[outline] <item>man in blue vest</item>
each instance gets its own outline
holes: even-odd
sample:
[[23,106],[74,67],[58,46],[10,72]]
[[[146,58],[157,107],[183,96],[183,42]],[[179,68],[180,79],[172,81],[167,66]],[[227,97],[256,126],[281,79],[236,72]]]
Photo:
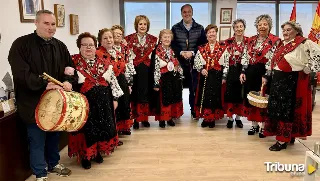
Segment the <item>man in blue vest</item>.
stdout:
[[192,68],[194,63],[194,56],[196,55],[199,45],[205,44],[207,41],[205,32],[203,26],[195,22],[196,21],[192,18],[193,14],[193,9],[190,4],[186,4],[181,7],[181,14],[183,19],[172,27],[172,31],[174,35],[174,38],[171,44],[176,56],[178,59],[183,69],[185,78],[184,83],[184,87],[189,87],[189,104],[191,108],[191,113],[192,117],[195,117],[194,105],[196,89],[197,85],[197,78],[198,72]]

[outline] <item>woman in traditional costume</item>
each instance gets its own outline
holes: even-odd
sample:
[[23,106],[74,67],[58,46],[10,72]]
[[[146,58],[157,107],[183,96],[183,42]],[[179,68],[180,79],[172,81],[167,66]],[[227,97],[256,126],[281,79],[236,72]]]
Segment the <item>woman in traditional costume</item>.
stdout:
[[[294,143],[296,137],[304,137],[311,136],[312,128],[312,98],[310,82],[310,72],[319,72],[320,68],[320,49],[319,45],[310,40],[303,37],[302,27],[294,22],[286,22],[281,26],[284,39],[278,47],[271,62],[271,66],[269,70],[272,70],[272,74],[270,94],[268,102],[268,118],[265,125],[265,130],[264,134],[267,136],[276,136],[277,142],[268,149],[271,151],[279,151],[286,148],[289,142]],[[264,77],[262,81],[268,81]]]
[[205,29],[208,42],[206,44],[199,46],[194,62],[194,67],[199,73],[199,78],[197,92],[196,91],[195,107],[197,118],[201,117],[204,119],[201,125],[203,128],[208,126],[211,128],[215,127],[215,121],[220,119],[224,117],[223,105],[222,100],[222,80],[223,72],[222,68],[225,62],[222,62],[221,56],[225,49],[225,42],[219,43],[217,39],[218,26],[210,24]]
[[235,115],[235,121],[238,128],[243,128],[243,124],[241,120],[240,121],[240,116],[243,116],[243,104],[242,85],[239,79],[240,74],[242,69],[241,60],[243,53],[248,41],[248,38],[244,36],[245,28],[246,28],[246,24],[245,20],[241,19],[236,19],[233,23],[234,37],[225,40],[226,46],[227,47],[222,56],[224,62],[225,62],[229,65],[224,67],[224,72],[227,72],[227,77],[223,77],[223,81],[226,85],[226,90],[224,96],[224,102],[226,105],[226,112],[229,119],[227,125],[228,128],[232,128],[234,120],[233,119],[233,115]]
[[77,42],[77,46],[80,50],[80,54],[76,54],[71,57],[75,65],[79,78],[80,93],[84,94],[87,98],[89,105],[89,115],[85,125],[80,131],[70,134],[69,138],[68,153],[69,157],[76,156],[81,160],[82,167],[86,169],[91,169],[91,160],[94,160],[98,163],[102,163],[103,159],[101,154],[110,154],[118,144],[118,137],[116,128],[114,111],[117,106],[117,99],[122,96],[123,92],[120,87],[114,74],[112,65],[107,61],[96,56],[96,50],[97,42],[96,37],[87,32],[79,35]]
[[[102,58],[110,59],[112,65],[119,84],[124,93],[124,95],[119,98],[118,103],[118,107],[116,110],[116,120],[118,133],[122,135],[130,135],[131,131],[130,129],[134,121],[131,118],[131,113],[130,100],[131,88],[133,81],[133,74],[135,73],[134,68],[132,62],[129,62],[129,49],[123,43],[123,29],[120,25],[116,25],[109,29],[103,29],[99,31],[98,40],[100,45],[97,51],[97,55]],[[110,44],[106,41],[108,36],[110,39]]]
[[[260,91],[262,86],[263,86],[263,92],[268,93],[269,86],[267,85],[262,85],[262,78],[266,73],[266,63],[271,60],[274,52],[276,48],[280,41],[280,38],[270,33],[272,26],[272,18],[268,15],[261,15],[256,18],[255,25],[257,29],[258,35],[249,38],[247,47],[244,51],[241,62],[242,66],[242,72],[240,76],[240,80],[244,85],[244,114],[247,117],[248,121],[252,121],[252,128],[248,131],[248,135],[253,135],[258,132],[260,138],[264,138],[263,132],[264,130],[264,123],[266,119],[266,108],[261,108],[255,107],[249,104],[247,97],[247,94],[251,91]],[[258,122],[262,123],[261,130]]]
[[162,129],[166,127],[166,121],[169,126],[175,126],[175,123],[173,119],[180,118],[183,114],[183,108],[182,95],[183,87],[182,83],[183,77],[183,71],[179,64],[179,62],[176,58],[173,51],[170,46],[173,38],[173,34],[171,30],[165,29],[160,32],[159,39],[159,43],[154,51],[154,55],[152,57],[152,63],[151,67],[155,69],[151,70],[154,72],[154,90],[158,92],[152,96],[155,101],[151,101],[150,105],[157,105],[155,106],[151,106],[151,108],[155,107],[155,120],[159,121],[159,125]]
[[157,42],[157,38],[155,36],[148,34],[150,27],[150,22],[148,18],[144,15],[140,15],[135,18],[134,25],[136,32],[125,37],[127,43],[130,51],[129,62],[133,62],[136,73],[133,77],[133,81],[131,97],[131,105],[134,121],[133,129],[139,129],[139,122],[141,122],[144,127],[150,127],[150,123],[148,121],[148,116],[151,116],[155,113],[151,113],[149,107],[149,103],[150,97],[149,93],[152,89],[150,91],[150,82],[152,82],[153,77],[150,73],[150,69],[151,55]]

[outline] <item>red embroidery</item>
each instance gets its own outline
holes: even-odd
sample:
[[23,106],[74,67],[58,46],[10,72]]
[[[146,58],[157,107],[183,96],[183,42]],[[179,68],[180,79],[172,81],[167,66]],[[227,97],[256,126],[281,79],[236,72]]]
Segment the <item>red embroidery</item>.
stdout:
[[102,46],[97,49],[97,56],[103,59],[107,59],[113,67],[113,70],[116,77],[120,75],[125,73],[126,69],[125,65],[126,65],[125,57],[121,52],[114,50],[116,52],[116,56],[114,57],[103,47]]
[[269,34],[268,38],[257,48],[255,48],[257,43],[258,37],[258,35],[252,36],[254,37],[249,38],[248,48],[248,52],[251,58],[250,59],[250,64],[262,63],[266,63],[268,60],[265,56],[267,53],[275,44],[280,38],[275,36],[271,34]]
[[107,70],[110,64],[106,61],[98,57],[95,58],[94,66],[90,67],[80,54],[76,54],[72,56],[72,59],[74,63],[76,68],[82,75],[86,77],[86,78],[80,90],[81,93],[84,93],[88,91],[93,87],[98,85],[107,86],[108,86],[108,84],[104,78],[102,76]]
[[216,42],[218,43],[215,44],[214,50],[211,52],[209,43],[205,44],[204,46],[200,46],[199,49],[200,52],[203,58],[206,62],[206,66],[208,66],[208,70],[214,69],[217,70],[221,70],[221,65],[219,64],[219,60],[222,55],[222,54],[226,47],[225,48],[225,44]]
[[133,61],[134,66],[138,66],[139,64],[143,63],[148,66],[150,66],[150,60],[149,56],[153,50],[156,44],[157,38],[149,34],[146,34],[146,41],[144,45],[142,46],[139,42],[137,33],[135,33],[125,37],[125,39],[128,43],[129,48],[133,51],[136,57],[135,58]]
[[306,38],[300,36],[296,36],[296,37],[293,42],[287,43],[289,44],[284,45],[283,42],[279,44],[272,60],[271,66],[271,70],[272,69],[277,66],[278,66],[279,69],[285,72],[291,72],[292,70],[291,66],[290,65],[286,60],[284,57],[287,54],[291,52],[297,48],[302,42],[306,40]]
[[[242,54],[243,56],[244,49],[248,42],[248,37],[243,37],[243,41],[239,44],[237,43],[235,37],[233,37],[225,41],[226,42],[227,50],[231,56],[230,56],[229,60],[229,64],[230,66],[241,62]],[[239,53],[236,53],[237,52]]]
[[[169,54],[168,56],[167,53],[163,46],[161,46],[161,44],[157,47],[156,51],[156,55],[162,60],[168,63],[168,62],[172,62],[176,68],[179,64],[178,60],[174,57],[174,53],[172,49],[170,47]],[[167,73],[169,71],[167,66],[160,68],[161,75],[162,74]]]

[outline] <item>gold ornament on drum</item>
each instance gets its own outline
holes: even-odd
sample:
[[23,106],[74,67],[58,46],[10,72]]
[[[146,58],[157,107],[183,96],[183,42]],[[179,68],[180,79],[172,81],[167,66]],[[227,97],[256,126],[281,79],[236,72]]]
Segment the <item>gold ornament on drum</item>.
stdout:
[[[46,90],[42,95],[38,104],[35,111],[35,116],[36,122],[39,128],[45,131],[61,131],[72,132],[79,131],[85,124],[88,116],[89,110],[89,106],[87,98],[83,94],[76,92],[70,92],[62,90]],[[57,80],[45,73],[44,72],[43,77],[49,81],[57,84],[63,86],[61,82]]]

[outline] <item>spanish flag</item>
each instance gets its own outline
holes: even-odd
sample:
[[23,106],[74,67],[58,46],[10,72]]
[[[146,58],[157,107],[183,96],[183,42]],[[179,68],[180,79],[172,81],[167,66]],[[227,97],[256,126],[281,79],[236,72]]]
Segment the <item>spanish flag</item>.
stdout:
[[291,13],[290,20],[291,21],[296,22],[296,0],[294,0],[294,5]]
[[311,30],[309,34],[308,38],[313,41],[320,45],[320,2],[319,0],[318,4],[314,18]]

